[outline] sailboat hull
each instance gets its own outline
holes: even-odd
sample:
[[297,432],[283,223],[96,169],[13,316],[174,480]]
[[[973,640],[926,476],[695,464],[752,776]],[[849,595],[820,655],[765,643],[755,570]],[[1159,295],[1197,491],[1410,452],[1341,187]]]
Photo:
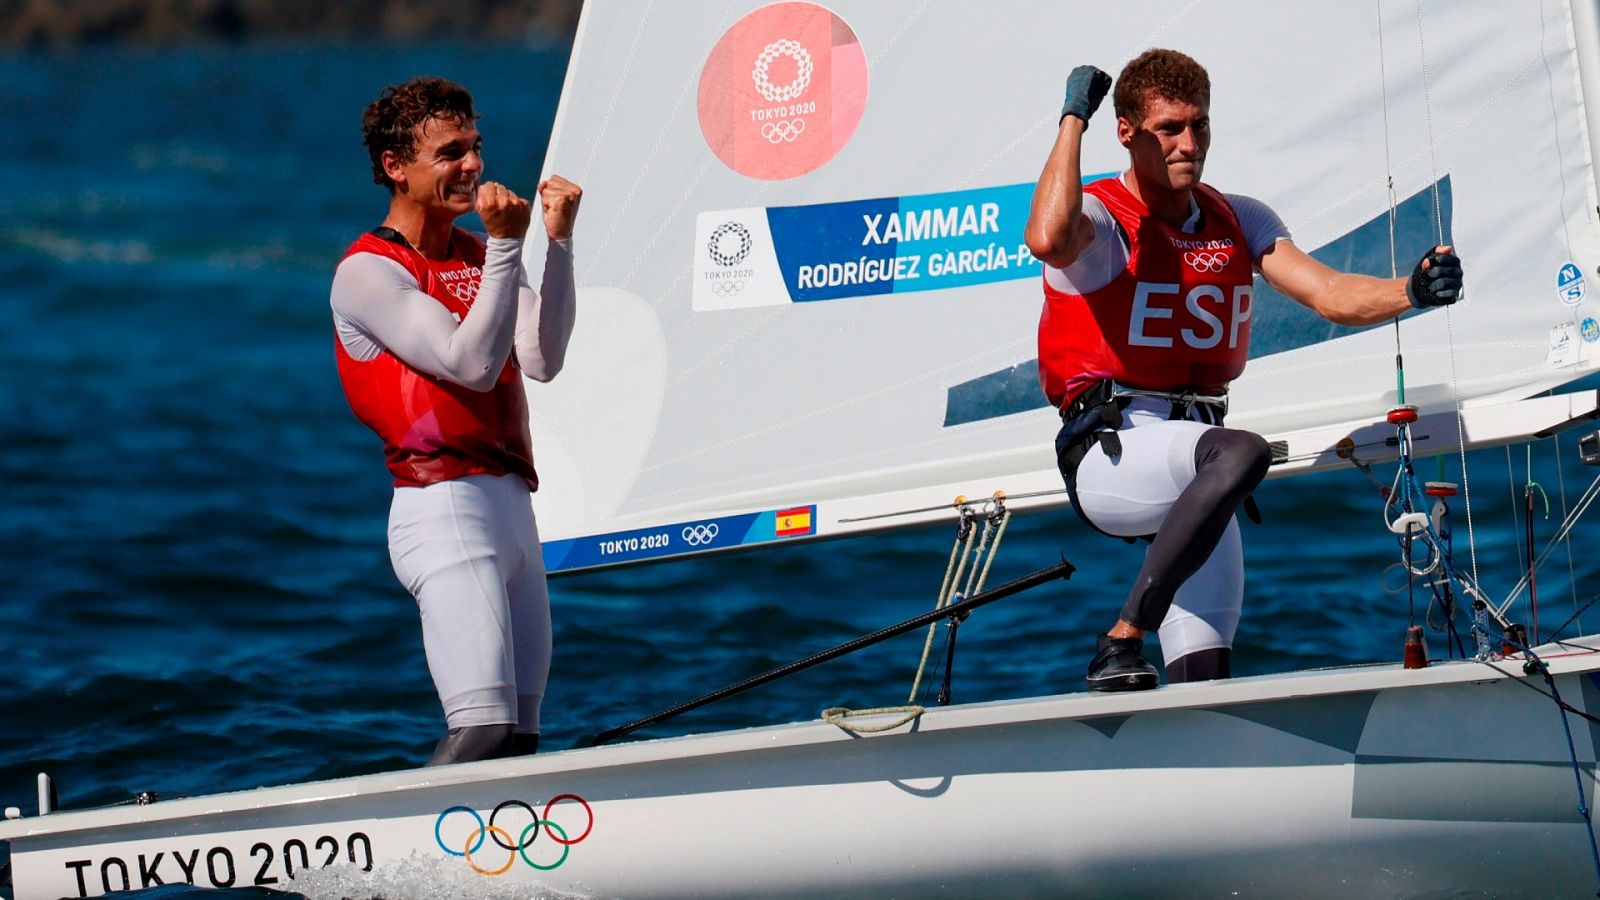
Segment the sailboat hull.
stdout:
[[[164,883],[312,890],[330,878],[394,896],[411,878],[467,896],[497,897],[533,885],[583,896],[1115,896],[1198,895],[1339,897],[1467,890],[1499,896],[1592,895],[1597,879],[1577,789],[1593,797],[1596,730],[1576,714],[1565,716],[1514,661],[1490,666],[1462,661],[1413,671],[1377,665],[1178,687],[1125,697],[1076,695],[941,708],[894,732],[856,736],[822,722],[677,738],[103,810],[56,814],[0,824],[0,839],[11,840],[16,899],[81,896]],[[1549,647],[1558,692],[1575,709],[1600,710],[1600,653]]]

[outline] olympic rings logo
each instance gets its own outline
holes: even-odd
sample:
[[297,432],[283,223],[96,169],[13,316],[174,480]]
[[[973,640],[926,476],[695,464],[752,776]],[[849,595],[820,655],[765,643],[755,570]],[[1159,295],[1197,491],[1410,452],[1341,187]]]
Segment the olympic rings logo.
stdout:
[[[542,816],[535,814],[532,805],[519,800],[504,801],[494,807],[486,824],[479,811],[467,806],[452,806],[442,811],[437,817],[434,830],[437,844],[447,855],[464,858],[473,871],[485,876],[499,876],[508,871],[520,857],[525,864],[540,871],[548,871],[558,868],[567,860],[572,846],[582,842],[591,834],[594,826],[594,814],[589,804],[580,796],[568,793],[556,796],[545,805]],[[582,807],[588,819],[586,827],[575,837],[570,836],[566,828],[551,819],[555,806],[565,800],[574,801]],[[454,849],[446,843],[443,831],[444,822],[455,813],[467,814],[476,824],[476,828],[467,833],[460,849]],[[508,809],[514,807],[522,809],[531,821],[513,839],[511,830],[496,824],[498,817]],[[538,862],[529,855],[529,849],[534,847],[541,833],[547,835],[550,841],[561,848],[559,856],[552,862]],[[496,868],[490,868],[475,859],[483,849],[486,838],[508,853],[505,863]]]
[[764,123],[761,128],[761,135],[768,141],[775,144],[797,140],[805,129],[805,121],[802,117],[792,120],[784,120]]
[[[814,67],[811,56],[804,46],[792,39],[781,39],[766,46],[756,60],[752,75],[757,90],[769,103],[785,102],[799,97],[809,86]],[[769,65],[779,56],[786,56],[794,60],[796,71],[795,79],[782,87],[773,85],[769,79]]]
[[[740,263],[747,257],[752,245],[751,232],[739,222],[725,222],[717,227],[710,236],[707,247],[709,257],[717,264],[726,267],[731,267]],[[737,247],[730,251],[724,240],[731,237],[737,238]]]
[[734,280],[736,281],[714,282],[711,285],[711,290],[716,296],[725,297],[733,297],[739,294],[744,286],[742,280]]
[[443,285],[450,294],[467,306],[471,306],[476,297],[480,283],[479,279],[470,279],[465,281],[453,282],[448,282]]
[[707,523],[709,524],[696,525],[685,527],[682,532],[682,538],[692,546],[708,545],[718,536],[719,528],[716,523]]
[[1225,252],[1191,251],[1184,254],[1183,259],[1185,263],[1198,272],[1206,272],[1217,273],[1222,271],[1229,262],[1229,254]]

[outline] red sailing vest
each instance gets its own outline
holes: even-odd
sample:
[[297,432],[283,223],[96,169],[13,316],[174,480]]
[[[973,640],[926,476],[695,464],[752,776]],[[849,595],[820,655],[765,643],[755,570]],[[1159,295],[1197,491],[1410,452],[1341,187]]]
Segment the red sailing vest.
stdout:
[[1045,301],[1039,325],[1039,368],[1045,396],[1060,410],[1095,382],[1110,379],[1128,386],[1165,391],[1191,390],[1218,395],[1242,372],[1248,355],[1253,279],[1251,252],[1234,211],[1220,193],[1202,184],[1194,190],[1203,228],[1188,234],[1158,221],[1116,176],[1089,184],[1083,189],[1101,200],[1129,238],[1129,259],[1125,270],[1104,287],[1084,295],[1067,294],[1044,282]]
[[[416,370],[386,350],[367,362],[352,359],[335,333],[334,343],[339,375],[353,413],[383,440],[387,464],[397,486],[423,486],[475,474],[516,474],[527,480],[530,490],[537,489],[528,425],[528,411],[523,385],[512,355],[489,391],[479,392]],[[374,253],[399,262],[416,280],[418,286],[459,319],[470,311],[482,275],[485,247],[466,231],[454,229],[449,260],[430,260],[413,248],[369,233],[361,236],[347,249],[345,257],[358,253]]]

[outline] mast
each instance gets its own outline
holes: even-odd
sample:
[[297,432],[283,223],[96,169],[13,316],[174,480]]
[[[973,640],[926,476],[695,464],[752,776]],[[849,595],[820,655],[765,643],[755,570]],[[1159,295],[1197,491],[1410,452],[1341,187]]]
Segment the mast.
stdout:
[[[1576,49],[1586,117],[1589,157],[1593,162],[1596,148],[1600,146],[1600,0],[1568,0],[1572,15],[1573,38]],[[1591,196],[1592,205],[1597,199]]]

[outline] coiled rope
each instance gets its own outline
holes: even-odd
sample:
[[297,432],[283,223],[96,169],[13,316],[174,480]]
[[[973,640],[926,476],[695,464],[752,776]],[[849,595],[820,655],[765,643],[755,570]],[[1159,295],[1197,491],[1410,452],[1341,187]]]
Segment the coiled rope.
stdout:
[[[980,512],[964,497],[958,497],[955,502],[959,515],[956,534],[934,609],[942,610],[961,597],[974,596],[982,592],[1011,515],[1005,504],[1003,493],[980,502],[985,511]],[[877,733],[896,729],[920,717],[926,708],[917,702],[939,624],[934,622],[929,624],[919,662],[916,668],[907,702],[903,705],[858,709],[831,707],[822,711],[821,717],[835,726],[853,733]],[[887,716],[898,717],[888,722],[869,724],[850,721],[857,718]],[[964,576],[967,580],[963,590],[956,591]]]

